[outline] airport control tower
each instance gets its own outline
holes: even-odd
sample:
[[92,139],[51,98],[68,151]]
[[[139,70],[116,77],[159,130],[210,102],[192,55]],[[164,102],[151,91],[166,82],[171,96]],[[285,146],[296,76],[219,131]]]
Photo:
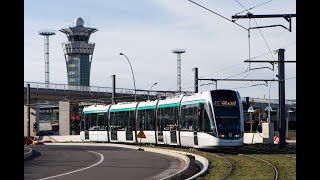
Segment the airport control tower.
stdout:
[[90,35],[99,29],[88,27],[84,27],[84,20],[80,17],[74,21],[74,26],[67,28],[63,28],[59,30],[67,35],[68,42],[62,43],[67,69],[68,83],[69,85],[90,86],[90,72],[92,59],[95,43],[89,42]]

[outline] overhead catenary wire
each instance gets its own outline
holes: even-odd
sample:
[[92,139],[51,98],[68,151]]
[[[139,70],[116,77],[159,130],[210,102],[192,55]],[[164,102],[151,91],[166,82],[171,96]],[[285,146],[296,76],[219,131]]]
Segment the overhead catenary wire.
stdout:
[[231,89],[240,89],[253,87],[258,86],[263,86],[261,85],[267,86],[264,82],[263,84],[261,83],[257,84],[255,84],[247,86],[245,86],[230,88]]
[[244,63],[237,63],[239,64],[232,65],[227,67],[220,70],[218,70],[214,72],[201,76],[198,78],[202,78],[206,76],[212,75],[219,72],[226,70],[233,67],[238,66]]
[[[269,51],[269,52],[271,55],[274,61],[275,61],[275,59],[267,42],[265,38],[262,33],[261,29],[259,27],[259,31]],[[237,0],[233,0],[235,1],[249,13],[251,13],[250,11],[239,2]],[[249,61],[250,59],[250,36],[248,36],[249,40]],[[255,19],[254,17],[255,24],[256,22],[257,27],[259,26],[256,20]],[[250,32],[250,26],[248,29],[248,32]],[[250,62],[249,65],[249,70],[251,70],[250,66]],[[274,69],[274,64],[272,69],[273,71]],[[249,20],[249,26],[250,24],[250,18]]]
[[[259,57],[266,56],[264,55],[270,54],[270,52],[266,52],[266,53],[261,54],[251,58],[252,59],[250,60],[255,59]],[[282,47],[278,48],[280,49],[283,49],[293,45],[294,44],[296,44],[296,42],[292,42],[294,43],[291,43]],[[271,51],[276,52],[278,49],[274,50]]]
[[234,21],[227,18],[209,9],[191,0],[187,0],[199,6],[200,7],[201,7],[219,16],[227,20],[228,21],[229,21],[237,25],[246,30],[248,30],[248,29],[241,25],[235,22]]
[[268,3],[274,0],[270,0],[268,1],[255,6],[248,9],[235,14],[236,15],[240,14],[247,11],[247,10],[251,10],[255,8]]

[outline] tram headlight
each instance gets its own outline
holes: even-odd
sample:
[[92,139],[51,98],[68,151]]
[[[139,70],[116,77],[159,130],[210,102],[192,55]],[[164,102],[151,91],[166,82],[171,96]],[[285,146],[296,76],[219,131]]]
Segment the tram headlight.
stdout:
[[226,135],[224,134],[219,134],[219,137],[226,137]]
[[240,134],[235,134],[234,137],[240,137]]

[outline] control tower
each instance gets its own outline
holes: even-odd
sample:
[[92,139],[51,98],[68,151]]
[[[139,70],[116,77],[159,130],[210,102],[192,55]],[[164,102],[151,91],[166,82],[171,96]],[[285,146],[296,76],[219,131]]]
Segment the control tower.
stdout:
[[68,39],[68,42],[62,44],[63,49],[67,68],[68,83],[69,85],[90,86],[90,72],[92,59],[95,43],[89,42],[90,35],[93,33],[98,31],[98,29],[89,27],[84,27],[84,20],[80,17],[74,20],[74,27],[63,28],[58,31],[65,33]]

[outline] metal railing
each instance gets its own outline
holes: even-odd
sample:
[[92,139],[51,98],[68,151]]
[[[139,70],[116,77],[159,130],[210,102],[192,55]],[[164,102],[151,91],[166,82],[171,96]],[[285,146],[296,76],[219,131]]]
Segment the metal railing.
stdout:
[[[90,86],[80,86],[64,84],[50,83],[32,82],[24,81],[24,87],[26,88],[28,83],[29,85],[30,83],[30,88],[40,89],[51,90],[58,91],[56,90],[68,91],[79,92],[106,93],[112,93],[112,87],[108,87]],[[153,91],[137,89],[136,92],[137,95],[148,95],[148,91],[150,96],[161,95],[168,95],[177,94],[180,92],[176,91],[163,91],[151,90]],[[124,88],[116,88],[116,93],[129,94],[134,94],[134,89]],[[193,93],[191,92],[181,92],[188,94]]]
[[[269,99],[259,98],[249,98],[250,103],[269,103]],[[296,100],[285,100],[285,104],[290,105],[294,105],[296,104]],[[277,99],[270,99],[270,104],[279,104],[279,100]],[[245,101],[245,99],[243,96],[242,101]]]

